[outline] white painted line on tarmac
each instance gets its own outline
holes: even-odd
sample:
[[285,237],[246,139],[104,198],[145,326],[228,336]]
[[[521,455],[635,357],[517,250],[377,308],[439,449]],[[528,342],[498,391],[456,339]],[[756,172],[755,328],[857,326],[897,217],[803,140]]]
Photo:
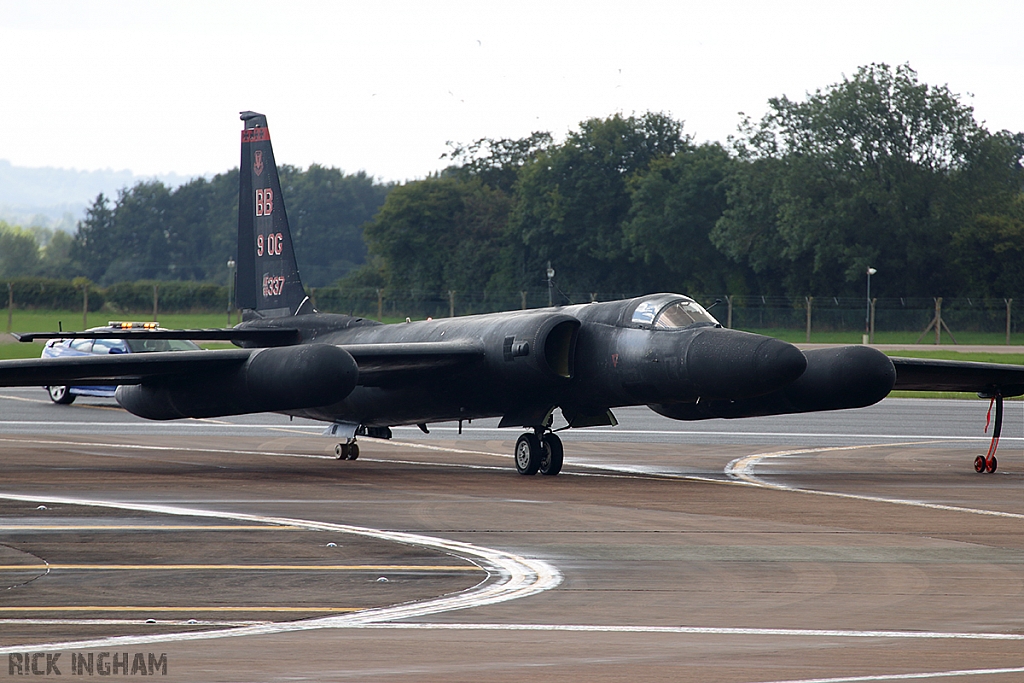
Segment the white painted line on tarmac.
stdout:
[[285,526],[299,526],[310,530],[343,533],[433,549],[465,559],[487,571],[487,577],[468,590],[426,600],[363,610],[355,613],[293,622],[263,624],[210,631],[196,631],[161,634],[117,636],[85,640],[0,647],[0,655],[32,650],[74,649],[202,640],[231,637],[252,636],[329,628],[352,627],[379,622],[421,617],[462,609],[484,606],[526,597],[558,587],[563,577],[555,567],[543,561],[468,543],[411,533],[308,520],[153,504],[135,503],[38,494],[0,493],[0,499],[40,503],[76,505],[137,511],[178,516],[224,519]]
[[[646,430],[611,428],[585,428],[585,431],[566,431],[559,434],[644,435],[673,436],[689,437],[696,436],[758,437],[817,438],[845,438],[878,440],[883,439],[905,440],[910,439],[933,439],[941,441],[988,441],[992,438],[986,435],[974,436],[918,434],[879,434],[857,433],[751,431],[734,430],[728,431],[704,430]],[[511,437],[507,429],[480,427],[464,427],[462,432],[486,432],[503,433]],[[437,427],[431,426],[431,433],[448,431],[457,433],[458,427]],[[417,431],[416,427],[392,427],[392,431]],[[1001,437],[1001,441],[1015,440],[1024,442],[1024,437],[1008,437]]]
[[839,451],[845,451],[884,447],[919,445],[931,442],[912,442],[901,444],[872,444],[857,446],[796,449],[752,454],[735,459],[726,465],[724,472],[727,476],[735,480],[759,487],[783,491],[908,506],[936,510],[1013,519],[1024,519],[1024,514],[934,503],[919,500],[883,497],[804,488],[768,481],[754,474],[755,467],[766,460],[791,456]]
[[510,459],[514,457],[512,453],[501,453],[437,446],[426,444],[393,440],[386,440],[384,441],[376,441],[370,442],[376,445],[382,445],[420,449],[463,454],[482,455]]
[[29,426],[33,425],[43,427],[54,425],[68,427],[78,426],[94,428],[101,427],[131,427],[150,428],[157,425],[161,427],[186,427],[192,429],[200,427],[212,429],[264,429],[287,428],[308,430],[317,433],[322,432],[326,423],[317,425],[261,424],[242,423],[210,422],[203,420],[186,419],[175,421],[154,421],[141,419],[137,421],[126,422],[98,421],[81,421],[75,420],[69,421],[49,420],[45,421],[35,420],[0,420],[0,426]]
[[7,394],[0,394],[0,399],[19,401],[31,403],[38,403],[43,404],[51,402],[43,399],[37,399],[24,397],[14,396]]
[[249,621],[198,620],[194,619],[182,620],[178,619],[174,620],[159,619],[155,620],[139,619],[74,619],[70,618],[58,619],[44,619],[2,618],[0,622],[0,626],[11,625],[35,625],[106,626],[110,625],[119,626],[135,625],[142,626],[181,626],[185,625],[196,626],[246,626],[273,623],[266,621]]
[[924,679],[962,677],[972,676],[1014,674],[1024,673],[1024,667],[1014,667],[1012,668],[977,669],[932,672],[907,673],[819,678],[794,680],[790,679],[778,681],[760,682],[761,683],[854,683],[884,681],[923,680]]
[[[18,443],[22,444],[120,449],[134,451],[151,451],[204,453],[234,455],[248,455],[335,460],[337,456],[327,455],[234,449],[223,449],[177,446],[165,446],[134,444],[121,444],[110,442],[85,442],[7,437],[0,436],[0,443]],[[649,467],[636,465],[619,465],[585,462],[566,458],[565,465],[605,471],[604,473],[562,471],[562,475],[585,477],[652,478],[695,481],[720,484],[751,484],[747,482],[689,474],[672,473]],[[455,448],[395,440],[374,440],[374,445],[493,457],[512,460],[512,454]],[[413,461],[384,458],[361,457],[360,461],[393,464],[404,464],[429,467],[447,467],[508,472],[506,467],[430,461]],[[92,457],[123,457],[91,452]]]
[[788,636],[822,638],[879,638],[894,639],[1024,641],[1024,634],[1014,633],[878,630],[763,628],[618,625],[500,624],[495,623],[377,623],[363,625],[362,628],[412,630],[501,631],[545,631],[568,632],[671,634],[750,636]]
[[[673,436],[682,438],[706,436],[756,438],[825,438],[881,440],[935,439],[942,441],[987,442],[991,437],[983,435],[975,436],[919,434],[891,434],[816,432],[788,432],[766,431],[670,429],[652,430],[616,428],[586,428],[584,432],[567,430],[566,436],[591,434],[613,436]],[[327,423],[309,424],[279,423],[236,423],[203,419],[187,419],[179,421],[163,421],[159,423],[159,428],[201,428],[213,430],[286,430],[318,436]],[[0,420],[0,426],[50,426],[99,428],[130,427],[147,429],[152,422],[140,419],[136,421],[120,421],[116,422],[75,420]],[[479,427],[463,426],[462,433],[493,434],[499,438],[511,440],[516,434],[516,428]],[[458,434],[458,427],[432,426],[430,431]],[[397,426],[391,429],[396,433],[406,432],[413,433],[419,431],[417,427]],[[1003,435],[1001,442],[1024,442],[1024,437]],[[0,398],[10,398],[18,400],[29,400],[1,395]]]

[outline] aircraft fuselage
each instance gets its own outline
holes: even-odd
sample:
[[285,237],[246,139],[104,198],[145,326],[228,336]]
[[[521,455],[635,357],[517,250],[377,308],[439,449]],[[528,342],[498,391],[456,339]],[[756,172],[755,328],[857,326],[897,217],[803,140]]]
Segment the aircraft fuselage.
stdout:
[[807,364],[800,350],[779,340],[702,323],[678,329],[659,329],[631,322],[625,317],[637,306],[634,300],[383,325],[346,316],[319,314],[300,318],[260,320],[242,324],[263,327],[301,324],[302,343],[327,344],[348,348],[373,345],[461,342],[480,350],[470,361],[407,373],[399,383],[362,377],[366,362],[360,358],[360,384],[342,401],[331,405],[288,412],[314,419],[382,426],[501,416],[505,426],[539,426],[556,406],[578,427],[606,423],[608,409],[624,405],[695,403],[701,400],[734,400],[765,394],[794,382],[803,372]]

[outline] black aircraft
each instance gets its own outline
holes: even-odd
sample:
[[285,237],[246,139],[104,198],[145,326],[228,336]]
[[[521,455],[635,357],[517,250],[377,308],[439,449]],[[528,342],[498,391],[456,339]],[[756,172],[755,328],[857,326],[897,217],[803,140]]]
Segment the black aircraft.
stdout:
[[[319,313],[311,304],[300,281],[266,116],[244,111],[242,118],[238,235],[237,307],[243,310],[243,322],[231,329],[33,333],[17,335],[23,341],[59,337],[134,337],[232,341],[238,349],[0,361],[0,386],[117,385],[116,401],[133,414],[155,420],[202,418],[269,411],[330,422],[327,433],[345,440],[336,449],[339,458],[357,458],[356,436],[391,438],[391,426],[416,424],[426,433],[428,423],[500,416],[500,427],[526,427],[515,446],[515,466],[521,474],[557,475],[563,464],[563,445],[552,427],[553,410],[560,409],[569,428],[617,424],[612,408],[645,404],[659,414],[678,420],[750,417],[862,407],[877,403],[893,389],[975,391],[997,402],[995,434],[998,439],[1004,397],[1024,394],[1024,366],[891,358],[865,345],[804,351],[774,338],[726,329],[695,301],[680,294],[661,293],[625,300],[385,325],[352,316]],[[977,471],[995,471],[994,440],[987,456],[977,456]]]

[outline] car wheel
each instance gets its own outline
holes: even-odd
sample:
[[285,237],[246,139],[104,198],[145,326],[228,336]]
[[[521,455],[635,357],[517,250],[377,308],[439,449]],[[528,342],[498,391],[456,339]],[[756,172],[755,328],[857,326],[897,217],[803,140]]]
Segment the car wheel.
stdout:
[[46,388],[50,398],[54,403],[64,405],[70,404],[75,400],[76,396],[69,391],[69,387],[65,386],[50,386]]

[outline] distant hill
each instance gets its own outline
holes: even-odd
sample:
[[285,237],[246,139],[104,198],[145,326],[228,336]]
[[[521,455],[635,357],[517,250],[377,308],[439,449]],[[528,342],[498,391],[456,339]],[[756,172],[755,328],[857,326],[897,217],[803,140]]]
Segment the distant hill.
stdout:
[[39,225],[74,232],[77,222],[84,214],[85,210],[100,192],[115,198],[119,189],[131,186],[140,181],[159,180],[172,188],[189,181],[192,177],[175,174],[152,176],[135,175],[129,170],[115,171],[111,169],[84,171],[48,167],[36,168],[14,166],[9,161],[0,159],[0,220],[19,225]]

